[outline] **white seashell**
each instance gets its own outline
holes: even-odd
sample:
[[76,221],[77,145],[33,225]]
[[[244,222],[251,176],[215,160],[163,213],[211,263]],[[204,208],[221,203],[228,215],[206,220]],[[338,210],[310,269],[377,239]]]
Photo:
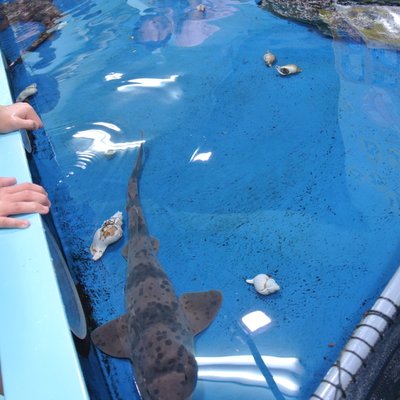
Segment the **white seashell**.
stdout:
[[28,97],[32,96],[37,93],[37,85],[36,83],[32,83],[32,84],[28,86],[23,90],[21,92],[17,97],[16,100],[16,102],[22,102],[28,98]]
[[268,67],[272,67],[272,66],[276,61],[276,56],[272,53],[268,51],[268,52],[264,54],[263,59],[265,63]]
[[300,73],[302,70],[295,64],[290,64],[282,66],[277,66],[275,67],[279,74],[285,76],[293,74]]
[[206,6],[203,4],[199,4],[196,6],[196,10],[200,12],[205,12],[206,10]]
[[255,289],[258,293],[266,295],[271,294],[279,290],[280,290],[280,288],[276,281],[268,275],[264,274],[259,274],[252,279],[247,279],[246,282],[250,284],[253,284]]
[[94,236],[93,241],[90,247],[90,251],[93,256],[93,260],[97,260],[102,257],[107,247],[121,238],[123,233],[122,228],[123,221],[123,217],[122,212],[118,211],[109,219],[103,222],[102,226],[97,230]]

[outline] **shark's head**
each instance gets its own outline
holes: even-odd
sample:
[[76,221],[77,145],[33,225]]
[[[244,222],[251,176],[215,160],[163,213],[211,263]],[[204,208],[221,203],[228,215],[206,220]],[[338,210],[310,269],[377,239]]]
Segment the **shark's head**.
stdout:
[[143,387],[139,388],[144,399],[159,400],[184,400],[189,399],[195,387],[197,380],[197,364],[194,355],[182,345],[177,343],[176,352],[172,357],[170,351],[167,357],[159,358],[151,370],[144,371]]

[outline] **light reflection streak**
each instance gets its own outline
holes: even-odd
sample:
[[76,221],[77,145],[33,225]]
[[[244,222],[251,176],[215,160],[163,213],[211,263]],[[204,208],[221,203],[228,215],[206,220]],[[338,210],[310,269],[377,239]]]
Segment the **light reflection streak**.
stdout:
[[75,166],[84,170],[85,168],[86,170],[86,166],[87,166],[85,162],[81,161],[78,161],[75,165]]
[[163,87],[167,84],[175,82],[179,75],[172,75],[167,78],[140,78],[132,79],[128,80],[129,84],[123,85],[118,87],[117,90],[121,92],[125,92],[135,90],[138,88],[158,88]]
[[103,126],[110,129],[115,131],[119,132],[122,130],[119,127],[114,124],[105,122],[94,122],[93,125],[96,125]]
[[202,161],[203,162],[207,161],[211,158],[212,154],[212,152],[207,152],[199,153],[200,148],[198,147],[194,152],[191,157],[189,161],[190,162]]
[[[199,366],[220,366],[224,365],[241,366],[256,366],[256,364],[253,356],[249,355],[239,355],[235,356],[206,357],[196,357],[197,362]],[[292,357],[282,357],[262,355],[262,359],[266,365],[270,368],[277,369],[282,369],[290,371],[299,374],[303,372],[303,370],[299,361],[298,358]]]
[[[257,368],[238,368],[238,366],[221,368],[206,368],[199,365],[198,380],[211,381],[228,382],[251,386],[259,386],[268,388],[269,386],[263,374]],[[298,377],[282,372],[273,372],[273,378],[279,389],[286,394],[295,395],[299,392],[300,386]]]
[[259,386],[268,388],[276,400],[284,400],[285,398],[282,393],[292,396],[297,395],[300,387],[298,374],[301,374],[302,369],[298,359],[294,357],[274,357],[261,354],[253,338],[260,333],[265,331],[272,321],[270,317],[261,310],[256,310],[244,315],[239,321],[240,331],[244,338],[252,355],[232,356],[219,358],[211,360],[203,360],[202,369],[204,369],[201,376],[205,379],[226,381],[253,386]]
[[123,77],[123,73],[120,73],[112,72],[104,76],[104,78],[106,81],[117,80],[121,79]]
[[76,153],[78,156],[79,160],[89,162],[95,157],[95,154],[91,152],[85,152],[77,151]]
[[271,322],[271,318],[267,316],[264,312],[257,310],[256,311],[249,313],[242,317],[242,322],[246,329],[253,333],[257,331],[259,331],[263,328],[267,327]]
[[250,385],[265,386],[266,384],[265,379],[261,373],[253,372],[248,372],[241,370],[225,370],[209,369],[205,370],[203,369],[199,369],[198,374],[198,379],[202,380],[225,381],[232,381],[238,383]]
[[[88,139],[93,141],[86,150],[77,150],[76,153],[78,157],[78,162],[74,165],[79,168],[85,169],[87,164],[88,163],[95,158],[98,153],[106,154],[111,152],[120,151],[139,147],[142,143],[146,142],[143,140],[139,140],[128,142],[122,142],[116,143],[111,140],[111,135],[108,133],[100,129],[91,129],[83,131],[79,131],[73,135],[74,138],[81,139]],[[103,123],[94,123],[98,125],[103,125],[115,130],[121,130],[113,124]]]

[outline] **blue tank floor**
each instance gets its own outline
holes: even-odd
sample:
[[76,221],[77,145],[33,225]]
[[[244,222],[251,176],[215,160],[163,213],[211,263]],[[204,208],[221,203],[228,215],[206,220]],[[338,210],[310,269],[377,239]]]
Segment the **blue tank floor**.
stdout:
[[[123,313],[124,262],[120,254],[124,242],[117,242],[98,263],[92,262],[88,249],[95,230],[104,220],[125,207],[127,181],[137,153],[131,149],[119,152],[111,159],[106,159],[89,135],[125,144],[139,139],[141,130],[145,131],[147,157],[140,185],[142,203],[152,234],[160,240],[160,259],[174,283],[177,293],[214,288],[224,290],[224,305],[218,318],[196,342],[197,356],[207,358],[194,399],[258,398],[271,396],[258,370],[242,365],[240,371],[253,377],[244,385],[231,372],[225,382],[211,366],[223,357],[252,355],[240,324],[241,317],[254,310],[262,310],[273,320],[268,329],[251,339],[261,355],[296,363],[294,368],[271,369],[282,385],[285,397],[307,398],[314,390],[364,312],[368,309],[396,268],[400,257],[398,242],[399,212],[399,132],[398,55],[388,50],[367,48],[363,44],[330,40],[305,27],[265,13],[251,3],[211,2],[209,8],[221,12],[205,23],[209,37],[185,35],[185,4],[156,4],[147,12],[123,2],[88,1],[56,2],[68,12],[66,26],[25,61],[26,72],[19,65],[14,71],[16,92],[35,79],[42,91],[33,101],[45,121],[46,135],[36,135],[34,159],[44,185],[51,189],[54,220],[71,267],[83,287],[91,306],[89,319],[92,328]],[[97,354],[112,398],[135,398],[129,363]],[[147,26],[145,16],[167,17],[173,13],[178,29],[165,41],[134,40],[140,26]],[[297,62],[304,72],[285,79],[263,65],[262,56],[267,49],[275,52],[282,63]],[[261,272],[272,274],[283,290],[264,299],[243,281]],[[156,88],[138,88],[132,80],[142,78],[170,79],[177,74],[176,80]],[[194,154],[212,152],[209,162],[189,162]]]

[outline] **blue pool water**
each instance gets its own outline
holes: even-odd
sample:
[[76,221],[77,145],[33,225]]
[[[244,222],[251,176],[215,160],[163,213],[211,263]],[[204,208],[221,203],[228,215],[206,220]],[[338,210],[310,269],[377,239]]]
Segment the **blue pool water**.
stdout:
[[[333,40],[304,25],[281,19],[258,8],[253,1],[205,0],[206,14],[196,11],[196,2],[116,0],[55,1],[65,15],[62,29],[11,71],[15,92],[36,81],[39,91],[32,101],[44,121],[45,132],[36,133],[34,161],[53,202],[52,213],[68,261],[85,295],[89,322],[93,328],[122,314],[126,264],[120,253],[126,238],[109,247],[101,260],[93,263],[89,250],[93,235],[102,222],[119,210],[124,211],[128,178],[136,158],[136,144],[144,131],[146,158],[140,184],[141,200],[151,233],[161,241],[159,259],[173,282],[177,293],[217,289],[224,293],[223,306],[213,324],[195,340],[200,374],[193,400],[308,398],[335,359],[363,313],[370,307],[398,265],[400,258],[399,234],[400,230],[400,102],[399,53],[393,50],[375,49],[360,43]],[[83,366],[93,400],[138,398],[129,363],[102,355],[92,348]],[[260,273],[273,275],[282,291],[263,298],[244,280]],[[279,64],[297,63],[303,70],[300,74],[284,78],[265,66],[261,56],[268,50],[277,54]],[[249,335],[240,320],[252,311],[263,311],[272,321],[266,328]],[[41,28],[34,23],[14,26],[18,46],[23,49],[36,38]],[[9,58],[14,59],[17,49],[3,41],[3,45]],[[108,159],[104,151],[117,148],[115,156]],[[97,371],[101,370],[107,387],[102,385]]]

